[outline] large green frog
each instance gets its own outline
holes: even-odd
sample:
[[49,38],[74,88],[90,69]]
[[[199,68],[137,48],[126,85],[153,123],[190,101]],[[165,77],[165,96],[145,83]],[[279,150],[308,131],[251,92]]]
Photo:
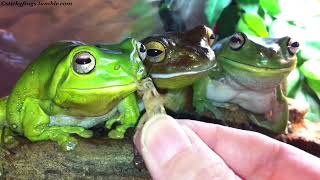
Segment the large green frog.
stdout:
[[149,74],[153,80],[157,88],[164,90],[169,90],[165,97],[165,106],[170,109],[175,111],[182,110],[186,103],[184,96],[186,95],[185,87],[192,85],[196,80],[207,75],[210,69],[212,69],[215,65],[215,56],[211,46],[214,43],[215,37],[211,29],[205,26],[198,26],[189,31],[183,32],[172,32],[161,35],[157,35],[145,38],[141,41],[145,46],[147,50],[146,58],[144,63]]
[[[92,131],[87,129],[101,123],[106,122],[105,124],[108,129],[116,122],[120,123],[108,133],[109,138],[123,138],[124,134],[128,128],[135,125],[139,116],[139,111],[134,93],[138,87],[138,81],[142,79],[146,73],[142,61],[145,57],[146,51],[145,47],[140,43],[133,39],[129,38],[119,44],[107,45],[88,45],[75,41],[66,41],[55,43],[41,53],[41,55],[32,63],[27,68],[9,96],[2,98],[0,102],[0,126],[7,126],[15,132],[26,137],[32,141],[52,140],[57,142],[67,150],[73,150],[78,141],[69,134],[76,134],[82,137],[87,138],[92,136]],[[0,135],[4,133],[1,130]]]
[[288,117],[288,105],[281,86],[290,72],[295,68],[297,59],[296,54],[298,50],[299,43],[288,37],[278,38],[261,38],[248,36],[243,33],[235,33],[235,34],[222,40],[215,44],[214,49],[217,59],[217,67],[212,70],[207,78],[199,80],[195,83],[194,104],[198,112],[202,112],[206,110],[212,111],[220,119],[219,112],[216,107],[220,107],[231,108],[235,105],[242,107],[250,112],[248,116],[251,122],[272,132],[276,133],[280,133],[284,131],[287,125]]

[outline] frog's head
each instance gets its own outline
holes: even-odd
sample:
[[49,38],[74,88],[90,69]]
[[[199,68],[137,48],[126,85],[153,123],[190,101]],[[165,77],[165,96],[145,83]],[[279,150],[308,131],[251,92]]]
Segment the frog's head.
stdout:
[[210,28],[203,26],[199,26],[189,31],[177,33],[168,33],[164,35],[154,36],[146,38],[142,42],[148,51],[144,63],[150,75],[154,81],[157,87],[167,89],[172,89],[184,87],[190,85],[199,78],[207,74],[208,71],[215,66],[215,56],[210,46],[213,44],[215,37]]
[[98,45],[94,46],[86,45],[80,45],[72,49],[62,62],[61,61],[57,68],[52,81],[51,90],[55,90],[51,93],[54,94],[56,103],[61,104],[67,107],[79,107],[83,106],[88,109],[82,110],[85,111],[101,113],[108,107],[117,103],[123,98],[136,90],[138,86],[138,81],[142,79],[146,74],[142,61],[145,57],[146,53],[145,47],[140,43],[135,40],[130,38],[118,44],[108,45]]
[[289,37],[275,38],[263,38],[248,36],[243,33],[235,33],[235,34],[221,41],[213,47],[217,57],[217,61],[223,70],[229,74],[233,79],[246,86],[252,88],[272,88],[280,83],[295,67],[297,60],[296,54],[299,48],[299,43],[293,40]]

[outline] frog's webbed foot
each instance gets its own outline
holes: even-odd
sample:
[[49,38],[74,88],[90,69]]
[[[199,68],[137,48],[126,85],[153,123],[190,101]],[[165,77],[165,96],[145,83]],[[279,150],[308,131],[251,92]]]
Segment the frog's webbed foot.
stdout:
[[217,119],[223,120],[224,119],[224,115],[222,111],[217,108],[220,106],[215,106],[215,103],[211,102],[213,101],[207,100],[199,100],[195,102],[194,101],[194,105],[196,109],[196,112],[201,113],[207,111],[211,112],[212,114],[213,112],[214,117]]
[[250,114],[248,115],[251,122],[270,131],[274,133],[283,133],[286,129],[288,122],[289,113],[288,110],[288,104],[286,99],[283,95],[280,86],[278,86],[275,93],[275,97],[272,100],[272,109],[263,116],[264,115],[258,115]]
[[53,127],[48,127],[43,129],[42,132],[38,132],[34,131],[35,134],[31,133],[25,133],[26,137],[32,141],[36,141],[49,140],[55,141],[67,151],[74,150],[78,143],[78,142],[75,138],[70,136],[70,134],[76,134],[84,138],[88,138],[92,137],[93,133],[93,132],[84,128],[80,127],[72,127],[68,126],[64,127],[56,126],[51,126]]
[[[120,139],[124,138],[124,133],[125,135],[126,130],[128,127],[122,124],[118,125],[115,129],[113,129],[108,132],[108,137],[112,139]],[[120,115],[120,114],[106,121],[105,126],[107,129],[111,129],[114,123],[118,122],[122,123],[121,122],[124,117],[124,115]]]
[[9,148],[16,147],[19,143],[15,137],[17,135],[13,133],[9,128],[3,127],[0,130],[0,146],[4,146]]

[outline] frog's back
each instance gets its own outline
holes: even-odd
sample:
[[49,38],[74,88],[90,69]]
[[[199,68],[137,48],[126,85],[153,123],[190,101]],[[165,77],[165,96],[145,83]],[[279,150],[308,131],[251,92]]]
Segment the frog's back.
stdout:
[[8,98],[6,109],[6,118],[10,126],[17,132],[21,132],[21,114],[23,110],[23,105],[27,98],[31,98],[41,100],[48,99],[47,94],[47,89],[50,84],[50,81],[54,74],[57,66],[72,49],[80,44],[80,42],[74,41],[61,41],[53,44],[43,51],[37,59],[36,59],[30,64],[28,66],[21,77],[16,84],[14,88]]

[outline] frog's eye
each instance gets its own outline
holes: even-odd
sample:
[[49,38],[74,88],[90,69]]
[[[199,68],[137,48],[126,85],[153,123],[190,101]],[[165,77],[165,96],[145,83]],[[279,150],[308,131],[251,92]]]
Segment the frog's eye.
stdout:
[[238,50],[242,48],[242,47],[245,43],[245,38],[246,40],[245,34],[241,33],[236,33],[230,38],[229,45],[232,50]]
[[80,52],[74,57],[73,62],[73,67],[74,71],[80,74],[86,74],[92,71],[95,67],[96,61],[94,57],[88,52]]
[[147,42],[145,45],[147,50],[147,54],[146,59],[152,62],[156,63],[160,62],[164,60],[166,55],[166,51],[165,47],[162,43],[155,41],[150,41],[152,42]]
[[216,39],[216,36],[213,32],[211,28],[206,27],[207,34],[206,37],[208,41],[210,47],[211,46],[214,44],[214,43]]
[[297,41],[295,41],[291,39],[288,41],[288,51],[290,55],[292,55],[296,54],[299,50],[299,42]]
[[139,54],[139,56],[142,61],[145,60],[147,52],[146,48],[142,43],[138,42],[137,42],[136,46],[138,47],[136,47]]

